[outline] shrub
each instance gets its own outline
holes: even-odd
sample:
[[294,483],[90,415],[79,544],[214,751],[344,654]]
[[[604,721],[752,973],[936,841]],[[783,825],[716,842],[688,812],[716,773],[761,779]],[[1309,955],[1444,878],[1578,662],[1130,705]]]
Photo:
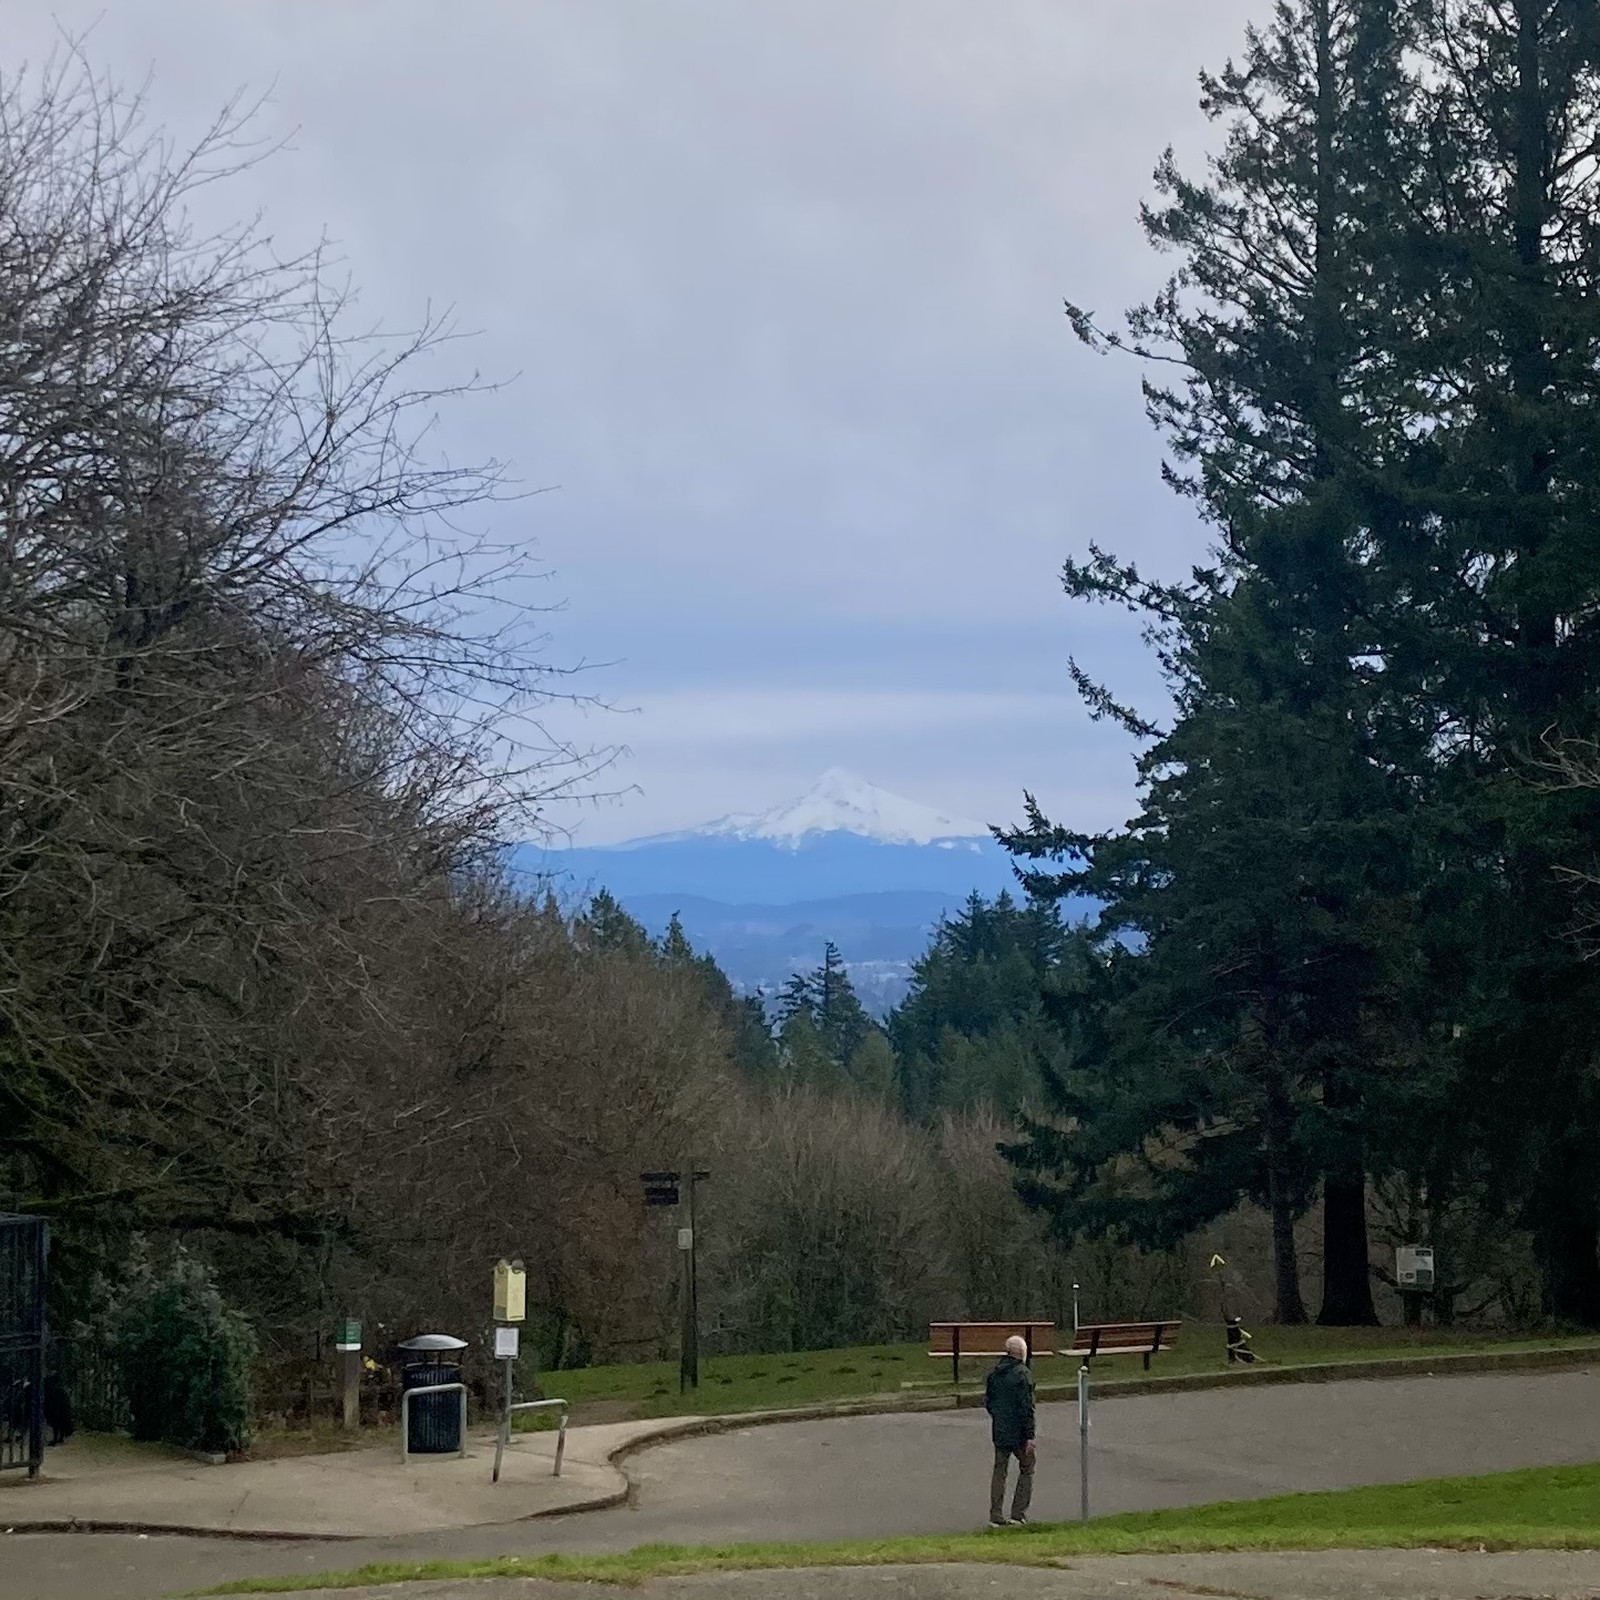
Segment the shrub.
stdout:
[[257,1343],[244,1315],[225,1304],[204,1265],[180,1249],[161,1267],[141,1260],[119,1297],[112,1316],[113,1348],[121,1370],[134,1438],[170,1442],[186,1448],[217,1452],[239,1450],[249,1442],[250,1402],[249,1374]]

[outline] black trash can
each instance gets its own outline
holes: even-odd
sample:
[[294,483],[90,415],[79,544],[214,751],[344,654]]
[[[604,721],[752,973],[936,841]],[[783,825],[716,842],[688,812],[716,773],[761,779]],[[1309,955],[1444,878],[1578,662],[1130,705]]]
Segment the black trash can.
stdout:
[[[463,1445],[461,1427],[462,1393],[421,1394],[408,1403],[407,1450],[410,1454],[458,1453]],[[462,1382],[459,1352],[466,1347],[466,1341],[447,1334],[426,1334],[401,1342],[399,1348],[412,1358],[402,1366],[402,1391]]]

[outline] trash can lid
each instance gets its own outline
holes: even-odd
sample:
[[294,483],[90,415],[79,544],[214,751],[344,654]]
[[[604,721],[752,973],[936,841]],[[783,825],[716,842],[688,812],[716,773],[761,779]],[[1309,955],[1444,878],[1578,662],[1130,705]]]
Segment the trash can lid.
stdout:
[[458,1351],[467,1347],[467,1341],[447,1334],[432,1333],[419,1335],[405,1341],[401,1341],[398,1347],[403,1350],[425,1352],[448,1351]]

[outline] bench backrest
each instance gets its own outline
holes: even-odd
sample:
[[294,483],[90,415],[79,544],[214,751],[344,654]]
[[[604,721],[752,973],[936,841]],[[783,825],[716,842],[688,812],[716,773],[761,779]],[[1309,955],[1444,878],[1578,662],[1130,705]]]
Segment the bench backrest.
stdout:
[[1182,1326],[1181,1319],[1162,1322],[1134,1322],[1079,1326],[1075,1331],[1071,1349],[1074,1354],[1096,1355],[1156,1353],[1175,1346]]
[[1053,1322],[1023,1320],[1004,1322],[939,1322],[930,1324],[929,1356],[951,1356],[957,1351],[956,1339],[959,1333],[959,1354],[977,1357],[1003,1355],[1008,1337],[1020,1336],[1029,1341],[1032,1356],[1053,1356],[1056,1352],[1055,1326]]

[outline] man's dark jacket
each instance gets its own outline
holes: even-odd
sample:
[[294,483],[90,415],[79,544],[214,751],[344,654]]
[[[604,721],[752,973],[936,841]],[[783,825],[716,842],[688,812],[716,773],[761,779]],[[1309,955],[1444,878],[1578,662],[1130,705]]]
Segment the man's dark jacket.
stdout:
[[986,1379],[985,1408],[991,1417],[992,1439],[996,1449],[1016,1451],[1035,1437],[1035,1407],[1033,1374],[1025,1362],[1010,1356],[1003,1356]]

